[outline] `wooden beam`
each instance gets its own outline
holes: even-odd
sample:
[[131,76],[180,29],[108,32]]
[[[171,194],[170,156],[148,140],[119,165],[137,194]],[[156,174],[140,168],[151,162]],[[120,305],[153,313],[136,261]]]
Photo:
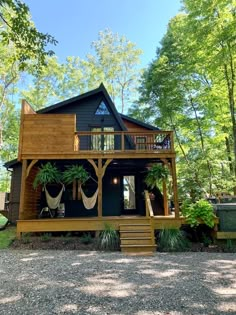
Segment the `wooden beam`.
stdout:
[[102,163],[102,159],[98,159],[98,166],[97,170],[98,182],[98,217],[102,217],[102,180],[103,174],[102,176],[103,170]]
[[177,181],[176,172],[176,166],[175,159],[174,157],[171,161],[172,171],[173,188],[173,194],[174,194],[173,198],[175,210],[175,218],[178,219],[179,217],[179,210],[178,193]]
[[30,171],[34,165],[39,161],[35,159],[33,160],[32,160],[27,168],[26,173],[26,179],[29,175]]
[[26,177],[27,165],[27,160],[23,160],[22,163],[22,168],[21,185],[20,199],[19,214],[19,220],[24,219],[23,215],[24,215],[25,196]]
[[166,182],[167,181],[163,180],[163,194],[164,210],[164,215],[167,216],[169,215],[169,209],[168,204],[167,191]]
[[88,162],[94,167],[95,172],[98,178],[98,168],[95,162],[93,161],[95,160],[89,159],[88,158]]
[[107,160],[104,165],[102,169],[102,178],[104,176],[107,166],[110,164],[113,159],[107,159]]

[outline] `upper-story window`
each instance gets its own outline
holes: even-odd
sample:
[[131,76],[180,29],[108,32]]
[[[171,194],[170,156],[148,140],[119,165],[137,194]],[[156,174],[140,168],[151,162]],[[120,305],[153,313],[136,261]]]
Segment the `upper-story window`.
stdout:
[[95,113],[95,115],[110,115],[110,113],[108,109],[107,108],[106,104],[102,101],[101,102],[98,107]]

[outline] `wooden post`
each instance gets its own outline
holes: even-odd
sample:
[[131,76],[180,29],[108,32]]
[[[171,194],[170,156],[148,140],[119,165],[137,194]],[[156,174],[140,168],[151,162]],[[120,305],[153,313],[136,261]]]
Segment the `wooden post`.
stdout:
[[23,160],[22,163],[22,168],[21,185],[20,199],[19,214],[19,219],[22,220],[24,219],[24,215],[25,197],[25,192],[26,180],[27,164],[27,160]]
[[176,171],[176,167],[175,158],[173,158],[172,160],[171,158],[172,173],[173,187],[173,191],[174,197],[173,195],[174,200],[172,201],[174,201],[175,213],[175,218],[179,218],[179,211],[178,194],[177,182]]
[[102,159],[98,159],[98,167],[97,171],[98,181],[98,217],[102,217],[102,170],[103,172],[102,167]]
[[88,159],[89,163],[92,165],[93,165],[96,175],[98,179],[98,217],[102,217],[102,180],[105,173],[107,167],[110,163],[113,160],[108,158],[104,165],[103,167],[102,164],[102,159],[98,159],[98,167],[96,164],[93,159]]
[[124,132],[122,132],[121,135],[121,150],[123,153],[125,145],[124,144]]
[[163,194],[164,210],[164,216],[168,216],[169,214],[168,200],[167,195],[166,181],[164,179],[163,181]]

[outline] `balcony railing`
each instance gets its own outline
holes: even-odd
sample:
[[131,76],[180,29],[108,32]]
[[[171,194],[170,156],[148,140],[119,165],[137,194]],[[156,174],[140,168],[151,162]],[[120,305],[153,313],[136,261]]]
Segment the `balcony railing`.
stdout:
[[86,152],[84,151],[95,152],[111,153],[118,152],[127,152],[134,151],[138,153],[145,153],[143,152],[151,153],[172,152],[174,151],[173,132],[171,131],[142,131],[138,132],[126,131],[106,131],[102,132],[100,131],[88,132],[80,131],[75,133],[76,137],[75,141],[76,145],[76,150]]

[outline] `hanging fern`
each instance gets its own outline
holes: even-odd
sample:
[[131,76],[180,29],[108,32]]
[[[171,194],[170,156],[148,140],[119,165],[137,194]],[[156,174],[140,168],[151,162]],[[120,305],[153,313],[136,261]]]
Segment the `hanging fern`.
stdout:
[[158,185],[158,182],[159,184],[161,180],[165,180],[168,178],[169,174],[169,169],[165,167],[161,164],[153,164],[150,170],[149,170],[145,179],[145,182],[148,187],[152,189]]
[[67,168],[63,173],[63,179],[66,184],[70,184],[71,183],[75,180],[81,183],[82,184],[86,182],[88,180],[89,176],[88,172],[85,170],[83,166],[75,165],[69,165],[71,166],[67,166]]
[[61,173],[55,165],[49,162],[45,163],[47,164],[42,165],[39,168],[39,170],[34,180],[33,185],[34,188],[37,188],[40,184],[44,186],[45,185],[51,183],[58,183],[60,182],[62,177]]

